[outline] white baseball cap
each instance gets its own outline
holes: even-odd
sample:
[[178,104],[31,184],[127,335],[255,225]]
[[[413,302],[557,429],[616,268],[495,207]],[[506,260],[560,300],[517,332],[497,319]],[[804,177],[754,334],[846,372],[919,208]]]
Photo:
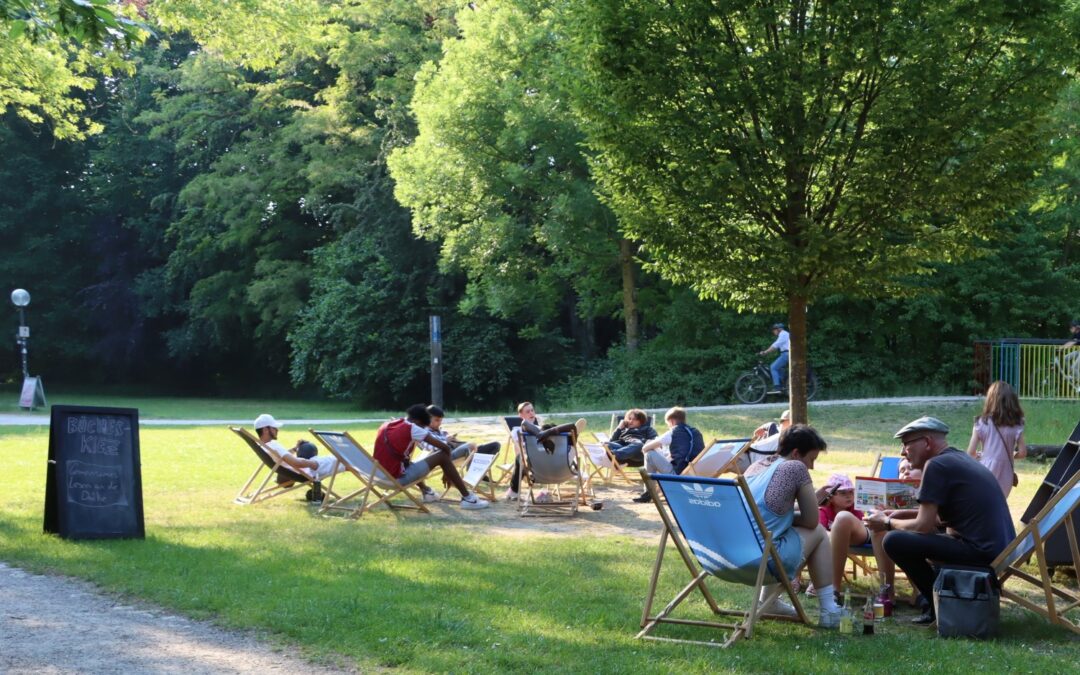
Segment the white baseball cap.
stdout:
[[255,430],[259,430],[265,427],[271,427],[280,429],[283,425],[275,419],[272,415],[263,413],[255,419],[254,424]]

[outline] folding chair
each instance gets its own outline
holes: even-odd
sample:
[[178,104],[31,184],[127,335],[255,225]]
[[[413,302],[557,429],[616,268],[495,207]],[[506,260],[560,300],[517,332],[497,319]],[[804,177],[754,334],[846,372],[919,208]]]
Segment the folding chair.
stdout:
[[877,457],[873,468],[869,475],[874,477],[886,479],[899,479],[899,466],[902,458],[894,455],[886,455],[879,453]]
[[[317,481],[308,475],[296,471],[284,463],[278,453],[261,442],[255,435],[241,427],[228,427],[232,432],[241,437],[259,459],[257,467],[234,499],[234,503],[248,505],[265,501],[303,487],[312,488]],[[280,474],[279,473],[293,482],[290,486],[282,486],[276,482],[271,485],[271,479]],[[255,489],[251,489],[259,475],[264,469],[268,472]],[[326,489],[327,497],[331,490]]]
[[599,442],[595,444],[589,444],[581,443],[582,454],[588,459],[592,467],[588,472],[587,481],[588,489],[592,490],[592,481],[598,475],[603,481],[605,486],[610,485],[615,478],[619,479],[630,485],[636,485],[640,482],[626,472],[627,467],[623,466],[605,444],[610,440],[609,436],[602,432],[595,432],[594,436]]
[[702,452],[689,463],[681,475],[690,476],[716,477],[728,471],[742,473],[749,464],[747,453],[752,439],[748,438],[740,439],[716,439]]
[[[770,532],[766,528],[746,482],[741,475],[728,479],[651,474],[641,470],[642,477],[664,524],[642,614],[641,630],[636,637],[673,642],[728,647],[741,637],[751,638],[755,622],[762,617],[810,624],[798,598],[794,591]],[[673,542],[692,578],[657,615],[651,614],[669,537]],[[753,590],[748,610],[721,609],[705,583],[709,575],[733,583],[750,586]],[[722,646],[712,642],[658,637],[651,634],[660,623],[687,625],[733,630]],[[742,617],[736,622],[711,621],[671,617],[672,612],[696,589],[700,591],[713,615]],[[761,613],[761,607],[777,597],[779,592],[760,598],[761,587],[775,582],[780,583],[796,610],[797,618]]]
[[[333,499],[325,498],[319,513],[324,514],[331,510],[347,512],[349,517],[358,519],[365,513],[384,503],[391,508],[416,509],[425,513],[431,513],[421,500],[410,491],[419,481],[404,486],[394,477],[347,432],[318,431],[310,428],[309,432],[333,454],[341,466],[360,481],[362,487],[352,492]],[[396,496],[403,496],[413,503],[396,503],[389,501]],[[337,475],[336,472],[327,491],[332,491]],[[358,497],[360,501],[354,506],[346,503]]]
[[[497,455],[480,453],[473,450],[464,460],[464,464],[467,468],[461,475],[462,480],[469,488],[490,501],[497,501],[495,494],[496,481],[483,480],[497,460]],[[439,497],[444,500],[452,487],[447,487]]]
[[506,442],[500,452],[501,461],[497,461],[494,466],[501,473],[493,485],[497,486],[505,486],[509,484],[514,471],[516,457],[520,454],[519,428],[523,420],[518,416],[506,416],[502,418],[508,434]]
[[[528,485],[527,493],[521,495],[519,508],[521,516],[546,515],[576,515],[579,505],[585,503],[584,488],[575,450],[570,443],[570,435],[566,433],[554,434],[548,438],[554,445],[554,451],[549,453],[532,434],[524,433],[522,437],[522,481]],[[536,488],[540,485],[551,486],[550,501],[536,502]],[[562,486],[568,483],[573,484],[575,492],[573,499],[563,499],[561,492]]]
[[[1021,606],[1039,614],[1051,622],[1080,634],[1080,592],[1055,584],[1046,559],[1046,542],[1060,527],[1065,526],[1074,570],[1080,570],[1080,553],[1073,519],[1080,502],[1080,472],[1076,472],[991,564],[1000,583],[1002,596]],[[1005,586],[1010,579],[1017,579],[1028,584],[1037,591],[1035,598],[1026,597]],[[1021,567],[1035,557],[1035,573],[1030,573]]]
[[[612,413],[609,425],[608,435],[613,434],[618,425],[625,415],[618,413]],[[654,425],[655,415],[647,413],[647,423],[650,427]]]

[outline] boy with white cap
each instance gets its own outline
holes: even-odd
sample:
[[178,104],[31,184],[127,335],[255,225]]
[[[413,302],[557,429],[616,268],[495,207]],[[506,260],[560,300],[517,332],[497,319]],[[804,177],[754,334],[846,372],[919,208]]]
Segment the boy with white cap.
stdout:
[[[329,477],[334,471],[336,463],[336,459],[332,457],[320,457],[316,455],[317,451],[314,445],[308,441],[298,440],[295,446],[291,449],[285,448],[277,439],[282,423],[276,420],[272,415],[264,413],[255,418],[254,426],[259,437],[260,442],[275,452],[281,457],[282,463],[292,470],[318,480]],[[279,483],[290,481],[288,474],[279,474]]]

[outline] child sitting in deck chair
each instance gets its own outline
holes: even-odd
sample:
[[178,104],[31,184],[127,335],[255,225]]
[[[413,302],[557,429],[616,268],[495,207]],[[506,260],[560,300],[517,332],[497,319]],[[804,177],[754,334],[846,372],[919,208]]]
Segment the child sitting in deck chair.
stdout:
[[[699,430],[687,424],[686,411],[680,407],[673,407],[664,415],[669,431],[645,444],[642,449],[645,457],[645,468],[650,473],[681,474],[689,463],[705,448],[704,440]],[[632,500],[638,503],[647,503],[652,501],[651,495],[647,490]],[[667,454],[663,454],[662,447],[667,447]]]
[[[488,508],[490,502],[469,491],[453,462],[455,452],[449,444],[434,435],[426,428],[431,422],[431,417],[424,404],[416,404],[407,409],[405,418],[399,418],[385,423],[377,430],[374,448],[374,457],[380,465],[403,485],[408,485],[419,481],[437,466],[442,469],[444,483],[451,484],[461,493],[461,508],[469,510]],[[412,451],[418,442],[439,450],[415,462],[409,461]],[[469,452],[467,446],[459,446],[457,456],[463,456]]]

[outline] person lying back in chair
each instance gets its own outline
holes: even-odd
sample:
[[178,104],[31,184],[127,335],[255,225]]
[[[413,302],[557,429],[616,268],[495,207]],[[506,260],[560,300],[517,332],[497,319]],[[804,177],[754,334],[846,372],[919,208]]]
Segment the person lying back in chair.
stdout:
[[[453,462],[455,450],[446,442],[433,434],[427,428],[431,422],[431,417],[423,404],[417,404],[409,407],[404,418],[395,419],[381,425],[376,434],[373,457],[404,486],[418,482],[436,467],[442,468],[444,484],[452,484],[461,494],[460,506],[464,509],[482,509],[489,506],[489,502],[470,492]],[[415,462],[410,461],[412,451],[417,443],[424,443],[437,451]],[[460,446],[455,457],[461,457],[468,453],[468,448]]]
[[[550,452],[554,452],[554,446],[549,437],[561,433],[571,433],[570,442],[571,447],[575,446],[579,435],[585,430],[587,420],[582,418],[573,423],[559,425],[547,424],[542,424],[531,402],[525,401],[518,405],[517,412],[522,421],[520,425],[512,430],[511,434],[521,442],[520,433],[525,432],[536,436],[540,444]],[[515,501],[519,498],[521,469],[521,460],[516,455],[509,488],[505,496],[506,501]]]
[[606,445],[621,465],[633,467],[641,467],[644,463],[643,445],[657,437],[657,432],[649,423],[648,415],[642,409],[629,409],[613,433]]
[[[300,439],[292,449],[285,448],[278,440],[278,432],[282,425],[272,415],[264,413],[259,415],[253,423],[260,442],[278,454],[286,467],[320,481],[333,473],[336,463],[336,458],[317,456],[317,448],[313,443]],[[284,487],[290,487],[295,481],[295,477],[290,472],[278,469],[277,483]],[[309,501],[321,501],[321,486],[317,485],[309,493]]]

